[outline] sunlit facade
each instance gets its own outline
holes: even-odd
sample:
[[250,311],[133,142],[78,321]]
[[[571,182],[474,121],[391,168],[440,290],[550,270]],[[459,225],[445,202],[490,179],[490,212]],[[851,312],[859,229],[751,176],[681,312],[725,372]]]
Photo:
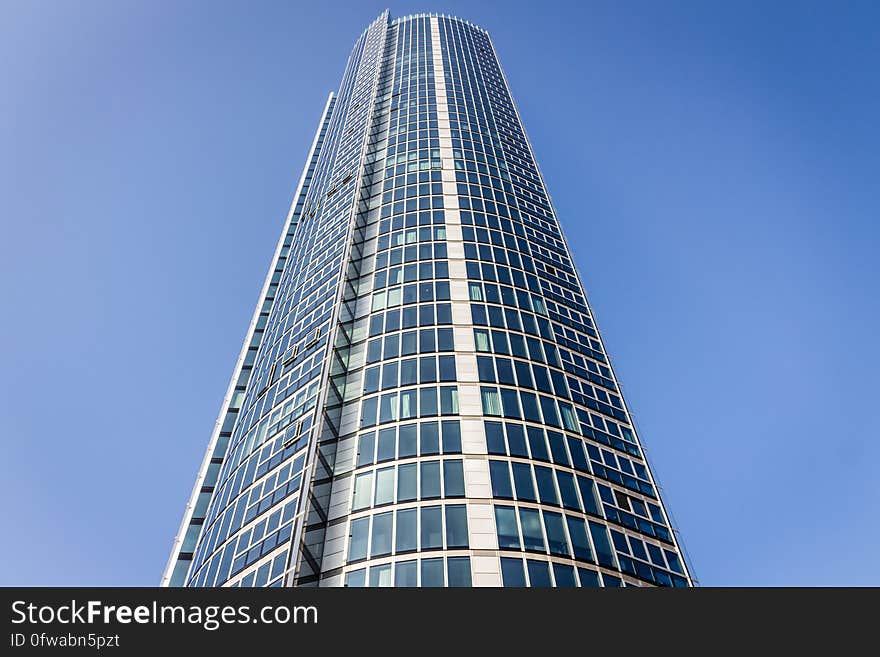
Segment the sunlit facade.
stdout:
[[370,25],[355,45],[339,88],[327,103],[162,582],[165,586],[690,586],[692,581],[638,439],[488,33],[464,20],[427,14],[393,19],[386,12]]

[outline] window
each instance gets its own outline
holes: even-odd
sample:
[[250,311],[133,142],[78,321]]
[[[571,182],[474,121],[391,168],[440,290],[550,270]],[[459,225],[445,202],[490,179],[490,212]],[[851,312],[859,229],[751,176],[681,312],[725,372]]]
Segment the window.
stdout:
[[426,422],[421,424],[421,456],[439,454],[439,428],[437,422]]
[[387,428],[378,431],[378,446],[377,461],[381,462],[394,459],[396,448],[396,428]]
[[418,564],[415,559],[410,561],[398,562],[395,566],[395,587],[418,587]]
[[552,583],[550,577],[548,562],[528,559],[527,563],[530,585],[532,587],[551,587]]
[[529,446],[531,451],[532,458],[549,462],[549,456],[545,439],[544,431],[536,427],[528,427],[527,429]]
[[420,464],[421,470],[421,499],[439,498],[441,494],[440,477],[440,462],[435,460],[433,461],[424,461]]
[[417,499],[417,464],[411,463],[398,466],[397,499],[398,502],[411,501]]
[[465,489],[463,473],[463,464],[461,460],[445,460],[443,463],[444,487],[444,493],[445,497],[465,497]]
[[576,492],[573,475],[567,472],[557,471],[555,472],[564,508],[580,511],[581,509]]
[[580,581],[581,587],[586,587],[597,588],[601,586],[597,572],[587,569],[579,567],[577,570]]
[[373,526],[370,555],[372,557],[380,556],[390,554],[392,545],[391,541],[392,535],[393,515],[391,511],[373,516]]
[[413,551],[418,548],[417,537],[417,509],[397,510],[397,526],[395,548],[397,554],[404,552]]
[[442,427],[443,451],[446,454],[452,454],[461,453],[461,439],[460,426],[458,420],[446,420],[441,423]]
[[596,552],[596,557],[599,564],[608,567],[614,567],[614,556],[611,549],[606,528],[604,525],[590,521],[589,526]]
[[[415,456],[417,452],[417,438],[418,424],[408,424],[399,426],[399,443],[398,448],[399,454],[399,458],[403,458]],[[406,391],[401,393],[402,398]]]
[[523,544],[523,548],[528,551],[536,551],[545,552],[545,546],[539,513],[536,509],[527,509],[521,507],[519,510],[520,523],[522,527]]
[[552,469],[547,467],[535,466],[535,474],[541,503],[556,506],[559,504],[556,492]]
[[446,508],[446,540],[448,548],[464,548],[468,547],[468,540],[467,517],[465,505],[448,505]]
[[515,549],[520,549],[520,540],[515,511],[513,507],[495,506],[495,512],[496,528],[497,528],[499,548],[504,549],[510,548]]
[[379,566],[372,566],[370,569],[370,578],[369,587],[391,587],[391,563]]
[[522,559],[503,557],[501,559],[502,582],[504,587],[526,587],[526,582]]
[[442,548],[442,518],[441,507],[437,506],[421,508],[421,549],[426,550]]
[[489,454],[506,454],[504,436],[501,423],[485,421],[484,426],[487,444],[487,449]]
[[441,387],[440,391],[441,415],[455,415],[459,413],[458,396],[456,387]]
[[531,470],[531,466],[523,463],[511,463],[513,474],[514,483],[516,490],[517,499],[529,501],[537,501],[534,489]]
[[571,516],[566,516],[566,520],[573,551],[575,558],[585,561],[593,562],[593,559],[587,534],[585,520]]
[[394,493],[395,475],[394,466],[376,471],[375,505],[377,506],[394,502]]
[[360,518],[352,521],[351,525],[349,547],[349,562],[366,558],[367,544],[367,539],[369,527],[369,517],[365,518]]
[[577,586],[575,575],[574,567],[566,564],[554,563],[553,568],[554,578],[556,583],[556,587],[572,588]]
[[[481,392],[482,410],[485,415],[496,416],[501,416],[501,404],[498,389],[482,387]],[[366,407],[366,401],[364,403]]]
[[345,585],[347,587],[364,587],[366,582],[366,569],[362,568],[346,574]]
[[447,560],[448,582],[449,587],[472,587],[470,563],[469,557],[449,557]]
[[360,435],[359,441],[357,461],[357,467],[359,467],[373,463],[374,457],[375,439],[375,435],[373,431]]
[[421,587],[444,587],[443,558],[434,558],[432,559],[423,559],[421,563]]
[[528,457],[529,455],[526,445],[525,433],[521,424],[506,423],[506,429],[509,447],[511,456]]
[[565,530],[561,514],[544,511],[543,514],[549,549],[552,554],[563,556],[570,556]]
[[513,493],[510,480],[510,473],[507,461],[489,460],[489,466],[493,497],[500,498],[513,498]]
[[369,472],[360,474],[355,477],[354,493],[354,497],[351,510],[356,511],[369,507],[372,489],[372,481],[373,473]]

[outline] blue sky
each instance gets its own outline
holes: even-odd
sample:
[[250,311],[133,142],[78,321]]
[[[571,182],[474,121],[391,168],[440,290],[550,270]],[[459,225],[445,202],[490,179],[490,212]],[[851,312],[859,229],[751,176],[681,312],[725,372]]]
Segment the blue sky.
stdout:
[[[702,585],[878,585],[880,486],[877,405],[880,321],[877,256],[880,210],[880,45],[875,34],[880,12],[871,2],[545,2],[389,3],[393,14],[435,11],[460,15],[490,30],[645,445]],[[0,510],[6,531],[0,546],[0,585],[151,585],[158,582],[321,109],[358,34],[388,3],[33,1],[0,4],[0,272],[2,375],[0,382]]]

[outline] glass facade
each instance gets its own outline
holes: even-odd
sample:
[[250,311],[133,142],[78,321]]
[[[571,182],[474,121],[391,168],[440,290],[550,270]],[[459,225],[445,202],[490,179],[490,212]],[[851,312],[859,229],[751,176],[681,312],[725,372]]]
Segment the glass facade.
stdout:
[[349,59],[338,93],[329,98],[163,580],[168,586],[558,586],[690,586],[692,582],[623,399],[488,33],[458,18],[424,15],[391,19],[386,11],[363,32]]

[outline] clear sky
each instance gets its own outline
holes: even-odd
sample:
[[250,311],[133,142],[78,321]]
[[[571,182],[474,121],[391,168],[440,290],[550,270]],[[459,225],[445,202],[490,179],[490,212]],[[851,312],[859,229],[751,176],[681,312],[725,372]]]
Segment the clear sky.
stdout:
[[[879,585],[880,505],[878,244],[880,216],[880,10],[875,2],[649,2],[505,2],[390,3],[393,15],[435,10],[468,18],[491,32],[639,430],[700,582],[705,585]],[[388,2],[226,2],[6,0],[0,3],[0,363],[0,518],[0,584],[158,584],[325,98],[338,82],[354,39]]]

